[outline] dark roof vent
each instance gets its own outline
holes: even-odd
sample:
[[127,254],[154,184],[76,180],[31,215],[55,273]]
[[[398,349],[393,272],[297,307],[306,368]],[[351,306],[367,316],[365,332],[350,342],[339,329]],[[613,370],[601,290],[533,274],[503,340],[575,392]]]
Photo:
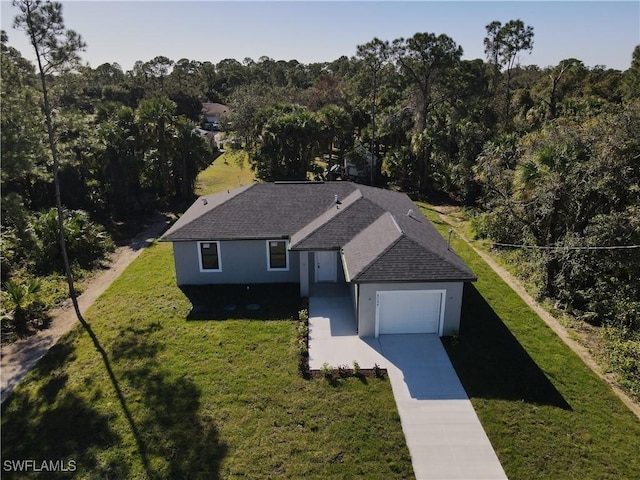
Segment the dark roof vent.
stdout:
[[207,199],[206,198],[202,198],[203,205],[207,205],[208,203]]

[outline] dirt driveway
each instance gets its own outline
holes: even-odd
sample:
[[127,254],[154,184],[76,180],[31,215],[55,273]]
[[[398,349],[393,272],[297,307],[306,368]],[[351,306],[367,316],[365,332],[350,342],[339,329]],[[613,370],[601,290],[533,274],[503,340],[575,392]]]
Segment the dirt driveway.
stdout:
[[[21,380],[37,363],[54,344],[76,324],[77,320],[71,301],[67,300],[63,306],[52,311],[52,321],[50,327],[31,336],[6,345],[1,345],[0,373],[1,399],[2,403]],[[107,268],[96,274],[87,285],[85,290],[78,298],[79,307],[83,315],[93,303],[140,253],[154,241],[168,226],[171,220],[168,216],[159,214],[151,220],[149,226],[126,246],[118,247],[112,255]]]

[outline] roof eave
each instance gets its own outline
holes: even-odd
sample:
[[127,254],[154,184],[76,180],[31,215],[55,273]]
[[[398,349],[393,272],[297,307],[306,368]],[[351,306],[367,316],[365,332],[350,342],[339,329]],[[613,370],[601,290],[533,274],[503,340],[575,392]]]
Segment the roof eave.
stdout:
[[458,278],[420,279],[374,279],[360,279],[356,277],[352,279],[349,282],[363,284],[388,283],[450,283],[469,282],[473,282],[477,281],[477,277],[469,278]]

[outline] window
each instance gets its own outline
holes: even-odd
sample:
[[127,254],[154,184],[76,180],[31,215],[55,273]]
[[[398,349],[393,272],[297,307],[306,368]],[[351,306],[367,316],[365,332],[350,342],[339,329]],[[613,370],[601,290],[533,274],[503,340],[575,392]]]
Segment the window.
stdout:
[[269,271],[276,270],[288,270],[288,257],[287,240],[269,240],[267,243],[267,251],[268,263],[267,267]]
[[219,253],[219,242],[215,241],[210,242],[198,242],[200,262],[200,271],[222,271]]

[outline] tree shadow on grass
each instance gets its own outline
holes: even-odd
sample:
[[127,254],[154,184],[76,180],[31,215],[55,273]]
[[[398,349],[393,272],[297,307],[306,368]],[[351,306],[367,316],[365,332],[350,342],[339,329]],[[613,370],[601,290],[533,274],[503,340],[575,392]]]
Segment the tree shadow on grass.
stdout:
[[465,283],[461,325],[461,336],[459,341],[454,341],[450,338],[444,339],[444,345],[459,377],[469,397],[474,398],[498,399],[524,401],[533,404],[554,406],[566,410],[572,410],[570,406],[551,382],[505,325],[500,318],[473,285]]
[[[68,362],[74,360],[74,349],[70,336],[51,349],[33,370],[33,382],[44,379],[36,394],[32,396],[28,391],[18,389],[2,404],[2,460],[34,460],[39,466],[44,461],[63,461],[68,469],[69,461],[74,461],[81,468],[94,472],[99,471],[98,461],[95,452],[119,442],[120,436],[112,430],[109,417],[92,406],[90,401],[67,386],[68,374],[57,370]],[[41,473],[31,472],[28,478],[70,478],[73,473],[40,471]],[[122,464],[110,472],[120,478],[126,478],[130,471],[128,465]],[[2,478],[25,478],[25,473],[5,469],[3,463]]]
[[288,320],[296,318],[301,303],[299,285],[294,283],[278,283],[280,284],[204,285],[197,285],[181,286],[180,289],[192,304],[192,308],[187,317],[188,320],[218,320],[237,319],[274,320]]
[[[52,349],[36,367],[33,382],[41,381],[37,393],[31,395],[27,389],[18,389],[2,406],[2,460],[74,460],[79,470],[98,478],[129,478],[137,474],[131,458],[116,449],[117,455],[97,456],[122,443],[124,439],[112,429],[113,420],[124,413],[136,443],[138,457],[148,478],[219,478],[220,463],[227,451],[226,445],[220,441],[214,419],[200,412],[200,390],[185,374],[175,376],[157,357],[165,348],[153,335],[163,328],[159,321],[146,324],[122,327],[109,347],[110,355],[98,344],[105,356],[111,384],[99,385],[93,377],[85,378],[83,391],[69,386],[65,365],[74,360],[74,348],[69,337]],[[107,413],[92,406],[92,402],[112,393],[114,387],[119,398],[121,410],[114,401]],[[29,478],[70,478],[74,474],[42,472],[38,474],[29,474]],[[3,471],[2,478],[13,478],[14,473]],[[94,345],[99,339],[92,330]],[[15,478],[24,478],[25,474],[15,473]]]
[[147,453],[156,469],[153,473],[160,478],[219,478],[219,466],[227,451],[227,446],[220,441],[214,419],[203,414],[200,410],[200,390],[188,377],[188,372],[170,372],[157,357],[165,349],[153,337],[153,332],[159,332],[163,327],[158,321],[144,326],[122,328],[112,347],[114,365],[118,365],[123,381],[141,403],[135,414]]

